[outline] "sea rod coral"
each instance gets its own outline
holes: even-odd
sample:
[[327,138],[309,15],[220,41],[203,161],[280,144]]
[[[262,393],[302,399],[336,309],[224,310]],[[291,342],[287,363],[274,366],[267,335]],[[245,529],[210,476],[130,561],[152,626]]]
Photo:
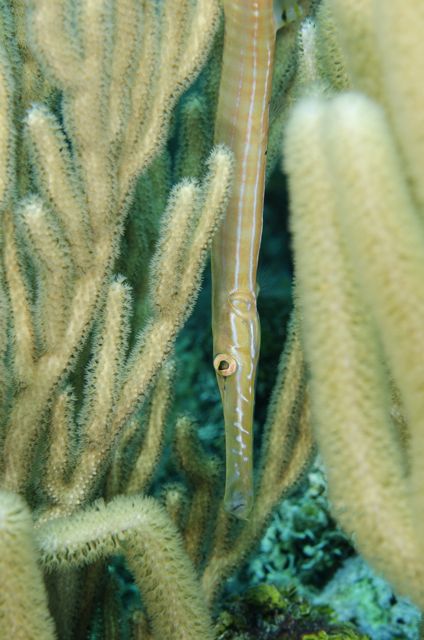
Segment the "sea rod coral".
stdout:
[[[297,480],[312,452],[302,356],[294,323],[282,358],[258,460],[255,504],[250,519],[240,527],[223,508],[219,465],[200,449],[190,419],[181,417],[175,428],[174,447],[183,479],[165,490],[163,501],[146,495],[163,448],[166,413],[173,383],[172,346],[193,304],[210,242],[228,200],[233,169],[232,153],[222,145],[209,149],[194,180],[186,170],[195,145],[186,139],[173,174],[185,176],[171,187],[173,171],[165,145],[172,123],[172,108],[204,64],[222,16],[217,1],[63,0],[6,0],[0,3],[0,201],[1,207],[0,366],[0,636],[18,639],[152,637],[163,639],[213,638],[209,608],[222,581],[250,549],[284,490]],[[106,559],[115,554],[123,555],[141,593],[142,605],[128,615],[119,601]]]
[[[310,374],[311,407],[317,440],[328,474],[330,499],[336,517],[366,560],[392,583],[397,592],[409,596],[418,607],[424,608],[423,526],[424,522],[423,458],[424,452],[424,370],[423,355],[424,277],[423,177],[424,156],[424,85],[416,75],[423,59],[424,8],[421,2],[324,0],[318,12],[316,27],[316,47],[310,49],[310,67],[318,70],[313,94],[296,105],[288,125],[285,140],[285,164],[289,177],[301,341]],[[322,68],[332,71],[320,78]]]

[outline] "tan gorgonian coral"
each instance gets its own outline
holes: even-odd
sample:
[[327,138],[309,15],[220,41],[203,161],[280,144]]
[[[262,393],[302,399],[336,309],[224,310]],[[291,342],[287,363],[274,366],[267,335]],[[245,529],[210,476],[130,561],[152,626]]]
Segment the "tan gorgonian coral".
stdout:
[[[338,90],[344,76],[354,91],[327,97],[308,97],[295,108],[289,123],[285,143],[285,166],[289,175],[302,346],[309,369],[312,412],[319,446],[327,468],[331,500],[336,517],[353,539],[360,553],[402,593],[408,595],[419,607],[424,608],[423,528],[424,524],[424,395],[424,326],[424,229],[423,225],[424,85],[416,76],[424,56],[424,8],[421,2],[326,0],[320,7],[317,32],[331,34],[328,44],[317,38],[316,52],[317,66],[323,73],[330,50],[333,61],[330,74],[321,84],[327,91],[333,77]],[[314,92],[320,92],[318,77]]]
[[[256,505],[251,519],[240,530],[222,507],[219,465],[202,454],[189,419],[177,421],[175,444],[182,480],[165,489],[164,502],[145,496],[162,451],[174,369],[170,358],[175,338],[193,306],[212,236],[220,222],[230,190],[233,167],[232,154],[222,146],[211,148],[213,93],[219,71],[219,37],[213,46],[204,101],[190,94],[181,109],[180,149],[176,155],[174,183],[166,144],[176,101],[195,78],[206,59],[221,16],[216,0],[85,0],[77,3],[64,0],[11,0],[0,5],[0,200],[1,212],[0,343],[0,575],[0,636],[26,640],[33,637],[70,639],[96,634],[107,639],[122,634],[172,640],[213,638],[209,607],[225,577],[238,565],[262,531],[271,510],[304,469],[313,449],[309,427],[302,355],[296,331],[292,328],[273,396],[259,462]],[[106,559],[123,554],[141,593],[144,608],[128,613],[116,595],[118,588]],[[280,71],[280,94],[287,90]]]

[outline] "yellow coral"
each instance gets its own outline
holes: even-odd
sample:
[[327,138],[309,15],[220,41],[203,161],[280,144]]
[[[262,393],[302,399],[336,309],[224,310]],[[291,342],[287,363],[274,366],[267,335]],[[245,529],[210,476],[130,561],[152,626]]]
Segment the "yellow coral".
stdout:
[[[424,360],[424,245],[422,173],[424,154],[423,86],[409,69],[419,67],[423,52],[424,11],[421,2],[408,3],[409,22],[405,22],[404,3],[330,0],[324,3],[332,14],[337,38],[351,85],[359,91],[328,98],[308,98],[295,108],[286,133],[285,150],[291,197],[297,287],[301,320],[301,338],[310,372],[312,408],[317,438],[328,472],[331,502],[338,518],[366,559],[385,575],[399,591],[411,597],[420,607],[424,607],[424,564],[423,559],[424,487]],[[408,426],[401,430],[391,414],[394,385]],[[367,35],[359,42],[359,33]]]

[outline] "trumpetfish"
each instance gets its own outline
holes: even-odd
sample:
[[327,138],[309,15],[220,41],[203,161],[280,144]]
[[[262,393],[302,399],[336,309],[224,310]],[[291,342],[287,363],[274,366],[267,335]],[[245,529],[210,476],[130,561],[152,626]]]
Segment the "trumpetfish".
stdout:
[[276,32],[285,19],[290,20],[290,11],[297,8],[297,3],[271,0],[223,0],[225,24],[223,58],[215,130],[215,142],[224,143],[232,149],[235,157],[235,174],[232,193],[223,223],[214,238],[212,246],[212,322],[214,365],[223,408],[226,445],[226,472],[224,506],[226,510],[241,519],[247,519],[253,504],[253,420],[255,381],[260,345],[260,328],[257,307],[257,290],[256,278],[262,227],[264,188],[269,111]]

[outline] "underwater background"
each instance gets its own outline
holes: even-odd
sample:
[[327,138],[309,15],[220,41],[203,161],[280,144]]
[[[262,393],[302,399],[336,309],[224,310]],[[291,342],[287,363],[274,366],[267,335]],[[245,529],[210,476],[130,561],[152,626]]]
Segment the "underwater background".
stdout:
[[[424,254],[419,243],[415,183],[402,156],[390,181],[355,183],[357,166],[381,160],[368,175],[384,178],[391,153],[379,159],[378,152],[394,135],[391,130],[373,138],[373,127],[358,130],[371,144],[342,166],[347,205],[336,211],[354,228],[359,201],[384,204],[365,207],[357,250],[365,263],[382,269],[372,282],[375,293],[391,277],[388,298],[367,300],[369,282],[358,284],[338,218],[326,215],[340,190],[335,166],[326,172],[326,142],[343,165],[344,147],[338,140],[349,123],[353,87],[357,106],[382,118],[388,103],[394,119],[402,92],[380,96],[380,63],[397,72],[398,66],[385,62],[393,37],[407,72],[413,52],[419,59],[421,39],[402,50],[414,20],[395,31],[386,27],[383,52],[377,53],[380,24],[368,21],[371,2],[281,1],[283,24],[277,35],[273,93],[271,98],[264,227],[258,279],[262,340],[256,387],[254,442],[258,496],[250,519],[236,519],[223,507],[225,443],[222,407],[212,363],[210,266],[203,267],[229,195],[234,155],[224,146],[214,147],[213,127],[219,87],[223,38],[222,4],[215,0],[103,0],[89,1],[9,0],[0,4],[0,132],[1,249],[0,290],[0,474],[0,638],[15,624],[26,638],[153,640],[266,640],[419,639],[420,611],[395,593],[356,553],[356,547],[401,591],[422,602],[422,521],[419,446],[422,442],[420,386],[409,372],[424,376],[420,349],[411,346],[410,327],[424,340],[416,299],[424,315]],[[412,200],[409,226],[387,195],[399,182]],[[343,359],[346,342],[327,343],[328,325],[350,338],[356,321],[366,331],[349,342],[349,356]],[[338,300],[350,305],[313,308],[332,284],[328,274],[336,274]],[[413,95],[400,124],[419,114],[413,76],[409,88]],[[324,415],[310,416],[311,397],[324,391]],[[306,127],[305,112],[323,118],[321,135]],[[316,441],[326,461],[334,504],[329,504],[323,460],[314,454]],[[358,29],[376,60],[364,68]],[[396,143],[414,151],[416,137],[396,133]],[[312,272],[312,287],[298,275],[300,263]],[[344,22],[339,35],[330,10],[333,5]],[[317,235],[328,251],[309,252]],[[321,329],[313,349],[307,346],[316,324]],[[372,208],[384,217],[367,226]],[[408,401],[419,407],[409,425]],[[419,152],[411,164],[414,171],[424,166]],[[337,371],[350,374],[337,389]],[[285,164],[290,184],[290,214],[287,182],[280,165]],[[315,214],[306,224],[301,217],[306,208]],[[420,4],[408,10],[424,19]],[[400,5],[390,19],[404,19]],[[383,243],[374,230],[388,230]],[[359,411],[350,421],[354,397]],[[343,533],[332,513],[354,537]],[[309,149],[321,160],[310,164]],[[306,242],[297,244],[296,227]],[[296,277],[296,315],[292,297]],[[383,224],[390,214],[398,224]]]

